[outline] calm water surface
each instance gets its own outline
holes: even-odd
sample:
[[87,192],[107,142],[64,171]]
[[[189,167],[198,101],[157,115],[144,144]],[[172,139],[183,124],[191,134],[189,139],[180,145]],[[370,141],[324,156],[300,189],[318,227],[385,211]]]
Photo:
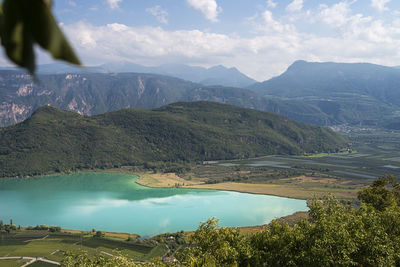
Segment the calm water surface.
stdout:
[[94,228],[106,231],[137,233],[144,237],[166,232],[174,232],[182,230],[193,230],[197,228],[200,222],[214,216],[219,219],[221,226],[247,226],[267,223],[275,218],[291,214],[297,211],[307,210],[306,201],[270,196],[221,191],[196,190],[188,189],[156,189],[143,187],[135,183],[137,176],[122,174],[96,173],[80,173],[68,175],[37,178],[0,180],[0,219],[7,223],[11,218],[15,224],[24,226],[45,224],[50,225],[56,225],[66,229],[90,230]]

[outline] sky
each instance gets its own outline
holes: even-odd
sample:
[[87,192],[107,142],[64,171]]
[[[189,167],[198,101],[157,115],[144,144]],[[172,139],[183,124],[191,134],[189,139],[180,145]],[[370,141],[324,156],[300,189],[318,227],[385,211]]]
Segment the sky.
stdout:
[[[284,72],[295,60],[304,60],[316,62],[366,62],[390,66],[400,65],[400,0],[326,0],[322,1],[308,0],[54,0],[53,12],[57,20],[86,67],[110,62],[116,63],[125,61],[150,66],[165,64],[183,64],[207,67],[222,65],[229,67],[235,67],[247,75],[259,81],[265,80]],[[50,63],[51,59],[39,51],[39,64]],[[4,55],[0,60],[0,65],[7,65]]]

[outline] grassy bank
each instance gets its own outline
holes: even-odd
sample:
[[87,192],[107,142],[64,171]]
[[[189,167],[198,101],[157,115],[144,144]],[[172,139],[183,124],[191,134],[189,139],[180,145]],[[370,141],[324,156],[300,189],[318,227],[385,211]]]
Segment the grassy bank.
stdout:
[[246,193],[263,194],[284,197],[302,199],[310,199],[314,197],[319,198],[331,194],[340,199],[346,199],[351,200],[356,199],[357,193],[362,186],[360,185],[350,187],[346,185],[346,181],[339,181],[338,179],[321,177],[316,177],[300,176],[288,178],[283,178],[277,179],[268,183],[257,183],[229,182],[207,183],[205,179],[197,177],[192,177],[191,180],[184,179],[172,173],[162,174],[164,173],[154,173],[147,172],[136,174],[140,177],[136,182],[141,185],[151,187],[174,187],[198,189],[208,189],[233,191]]
[[327,194],[331,194],[340,199],[355,199],[357,196],[357,190],[325,189],[327,188],[319,187],[293,185],[289,186],[285,185],[273,184],[253,184],[230,182],[214,184],[205,184],[192,186],[188,186],[189,188],[206,189],[223,190],[241,192],[246,193],[263,194],[284,197],[300,199],[310,199],[314,197],[320,198],[327,195]]
[[195,182],[187,180],[184,179],[178,176],[174,173],[159,173],[145,172],[141,172],[139,173],[135,173],[140,177],[136,182],[141,185],[149,187],[158,188],[182,187],[195,186],[203,183],[199,182]]

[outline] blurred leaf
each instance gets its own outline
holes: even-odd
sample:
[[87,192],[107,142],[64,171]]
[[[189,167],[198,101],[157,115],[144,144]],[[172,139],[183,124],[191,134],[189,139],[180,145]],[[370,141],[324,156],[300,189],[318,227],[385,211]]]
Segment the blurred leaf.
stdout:
[[50,5],[46,5],[43,1],[38,0],[34,1],[30,0],[26,0],[37,3],[32,6],[32,13],[38,17],[32,20],[32,33],[35,40],[41,47],[47,50],[51,53],[54,58],[66,61],[75,64],[80,65],[80,62],[78,58],[71,47],[58,26],[50,10]]
[[1,6],[0,17],[0,25],[1,43],[5,49],[8,57],[16,64],[27,69],[32,75],[35,70],[35,63],[34,44],[36,43],[49,52],[54,58],[66,61],[70,63],[80,65],[79,60],[58,26],[51,12],[51,0],[5,0]]

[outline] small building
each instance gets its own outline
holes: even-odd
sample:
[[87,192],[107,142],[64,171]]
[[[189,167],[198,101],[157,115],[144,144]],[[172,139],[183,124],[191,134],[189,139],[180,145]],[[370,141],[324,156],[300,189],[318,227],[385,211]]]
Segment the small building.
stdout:
[[162,262],[164,263],[168,263],[177,262],[177,259],[175,257],[171,256],[166,256],[162,258]]

